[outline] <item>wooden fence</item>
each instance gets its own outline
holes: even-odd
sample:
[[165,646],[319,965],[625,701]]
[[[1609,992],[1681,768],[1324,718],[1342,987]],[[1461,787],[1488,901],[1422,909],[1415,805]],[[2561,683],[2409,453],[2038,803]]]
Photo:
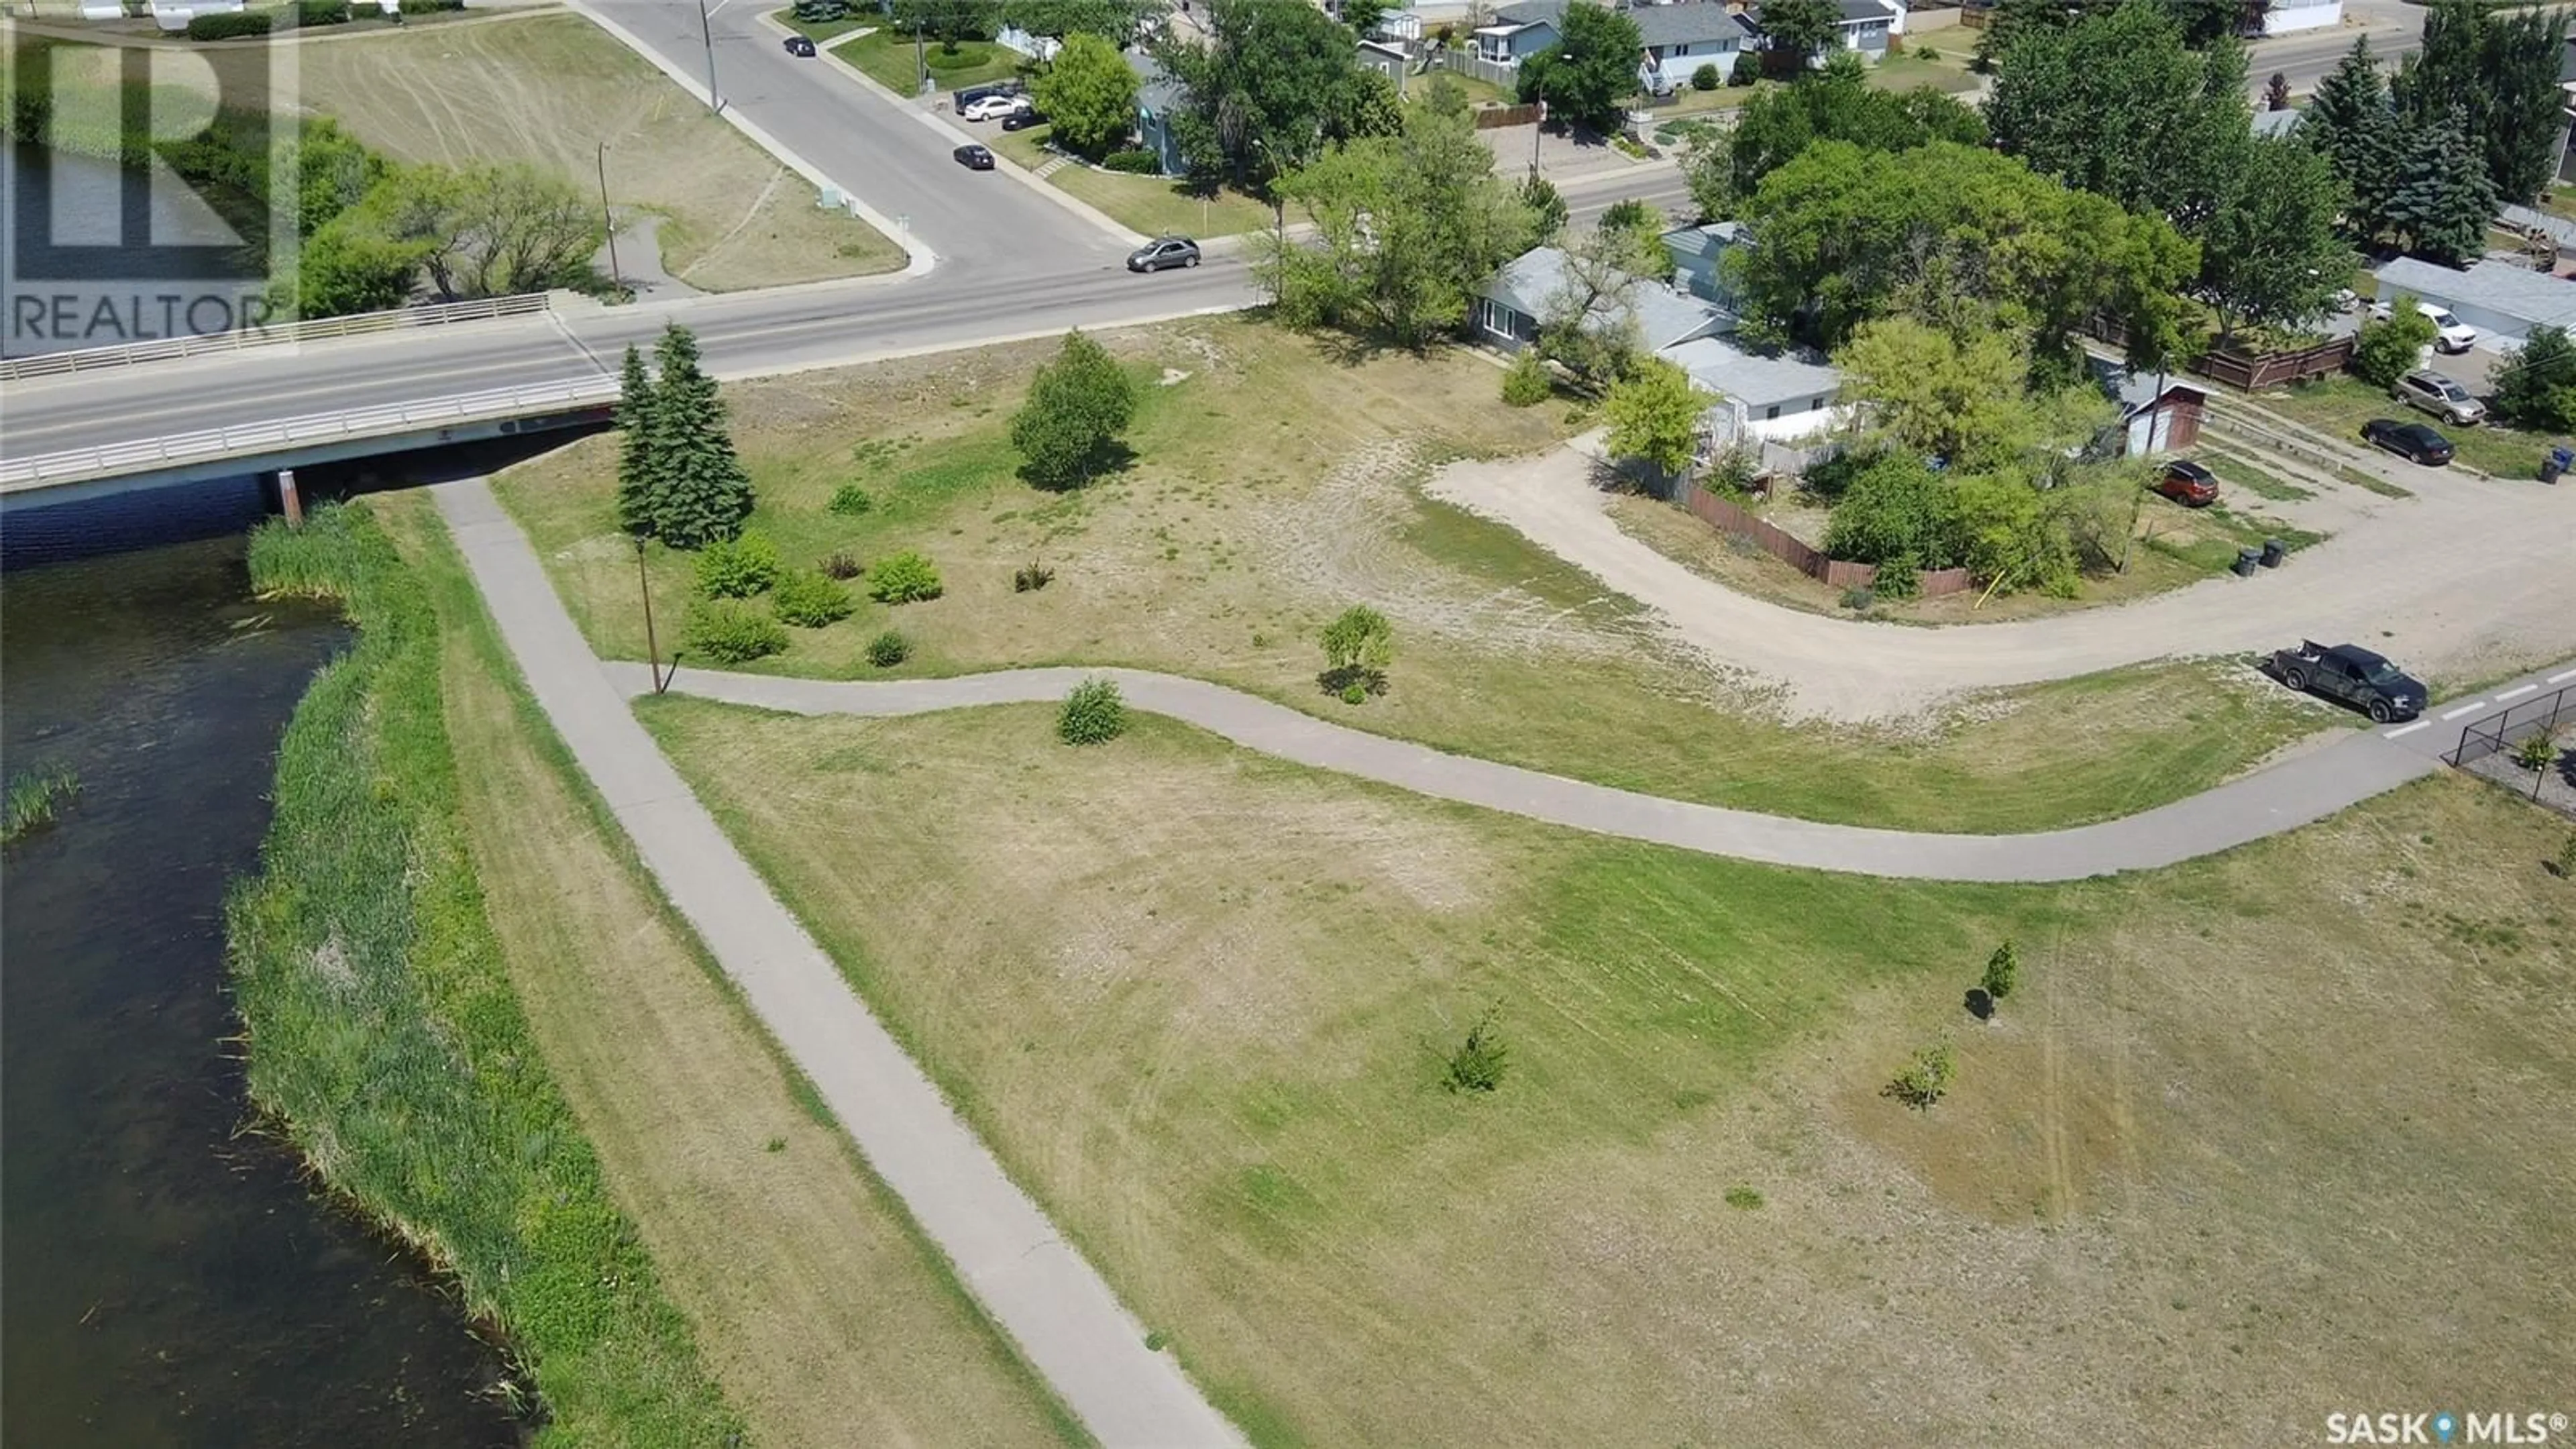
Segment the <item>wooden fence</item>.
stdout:
[[2352,354],[2357,339],[2348,334],[2299,351],[2262,354],[2212,350],[2194,364],[2193,370],[2213,379],[2245,390],[2257,390],[2334,373],[2342,369]]
[[[1751,540],[1768,553],[1831,587],[1843,589],[1868,587],[1875,578],[1876,566],[1843,560],[1837,560],[1779,528],[1693,483],[1680,489],[1680,500],[1690,511],[1723,533]],[[1919,596],[1927,598],[1961,592],[1973,586],[1966,569],[1925,570],[1919,573]]]

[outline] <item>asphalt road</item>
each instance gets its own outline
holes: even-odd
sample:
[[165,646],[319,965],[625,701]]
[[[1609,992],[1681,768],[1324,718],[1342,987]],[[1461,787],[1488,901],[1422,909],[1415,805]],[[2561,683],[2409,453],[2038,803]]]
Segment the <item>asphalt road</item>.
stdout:
[[2347,20],[2345,25],[2256,42],[2249,49],[2250,85],[2258,99],[2274,73],[2285,75],[2294,94],[2308,95],[2340,62],[2356,40],[2367,34],[2383,69],[2393,72],[2400,57],[2420,48],[2421,10],[2414,5],[2390,4],[2363,5],[2359,0],[2347,0]]

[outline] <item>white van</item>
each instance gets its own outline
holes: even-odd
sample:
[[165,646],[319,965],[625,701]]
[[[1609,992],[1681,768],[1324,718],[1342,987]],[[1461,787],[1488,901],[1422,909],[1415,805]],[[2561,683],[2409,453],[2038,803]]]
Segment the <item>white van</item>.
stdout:
[[[2479,333],[2443,307],[2419,301],[2416,305],[2419,313],[2432,321],[2436,328],[2435,349],[2446,354],[2464,353],[2478,340]],[[2373,304],[2371,316],[2385,321],[2391,314],[2390,304],[2384,300]]]

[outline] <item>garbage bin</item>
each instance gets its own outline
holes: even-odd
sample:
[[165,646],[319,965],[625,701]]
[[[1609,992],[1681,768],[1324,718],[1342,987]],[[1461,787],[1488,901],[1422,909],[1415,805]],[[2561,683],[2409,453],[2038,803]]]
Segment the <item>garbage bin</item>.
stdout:
[[2260,565],[2265,568],[2277,568],[2285,560],[2287,549],[2280,539],[2267,539],[2262,547],[2259,559]]
[[2261,556],[2261,550],[2249,547],[2240,549],[2238,556],[2231,569],[2237,576],[2251,576],[2256,572]]
[[2554,446],[2544,459],[2540,472],[2540,481],[2554,485],[2571,466],[2576,466],[2576,451],[2564,445]]

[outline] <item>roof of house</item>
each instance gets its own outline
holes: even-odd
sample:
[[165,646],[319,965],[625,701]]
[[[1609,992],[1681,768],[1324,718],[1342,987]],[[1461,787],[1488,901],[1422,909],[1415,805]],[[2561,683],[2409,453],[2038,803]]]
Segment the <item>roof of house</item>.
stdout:
[[1401,63],[1409,61],[1409,57],[1403,48],[1393,44],[1367,39],[1362,39],[1356,43],[1360,50],[1374,52]]
[[1185,97],[1184,88],[1175,80],[1145,51],[1130,50],[1122,53],[1129,67],[1139,78],[1137,102],[1140,108],[1160,113],[1178,106]]
[[[1842,24],[1850,24],[1871,21],[1892,20],[1896,12],[1895,7],[1886,0],[1836,0]],[[1761,7],[1757,4],[1747,12],[1758,26]]]
[[1565,11],[1567,0],[1522,0],[1518,3],[1498,7],[1491,12],[1487,28],[1525,25],[1542,21],[1553,23],[1560,19]]
[[1671,46],[1759,33],[1750,16],[1734,12],[1718,0],[1687,0],[1683,3],[1635,7],[1627,12],[1638,27],[1642,43],[1650,47]]
[[1734,221],[1721,221],[1697,226],[1677,228],[1663,234],[1660,241],[1674,255],[1713,260],[1729,246],[1750,243],[1742,223]]
[[2403,256],[2374,269],[2383,298],[2394,290],[2510,316],[2530,324],[2576,328],[2576,284],[2506,262],[2480,261],[2464,271]]
[[2553,238],[2562,249],[2576,249],[2576,222],[2519,205],[2507,204],[2500,208],[2500,217],[2510,225],[2528,230],[2536,228]]
[[2252,128],[2255,134],[2270,137],[2286,136],[2301,122],[2304,113],[2294,108],[2286,108],[2281,110],[2263,110],[2255,112],[2252,118]]
[[1770,356],[1749,352],[1719,337],[1698,337],[1664,350],[1662,356],[1684,369],[1699,384],[1751,408],[1834,398],[1843,381],[1835,368],[1786,355]]
[[[1633,284],[1625,309],[1596,305],[1594,316],[1602,322],[1615,321],[1622,312],[1636,321],[1640,344],[1649,351],[1659,351],[1725,323],[1726,314],[1710,303],[1678,292],[1662,282],[1640,279]],[[1544,316],[1551,300],[1569,285],[1566,253],[1555,247],[1540,247],[1518,257],[1481,288],[1479,292],[1531,317]]]

